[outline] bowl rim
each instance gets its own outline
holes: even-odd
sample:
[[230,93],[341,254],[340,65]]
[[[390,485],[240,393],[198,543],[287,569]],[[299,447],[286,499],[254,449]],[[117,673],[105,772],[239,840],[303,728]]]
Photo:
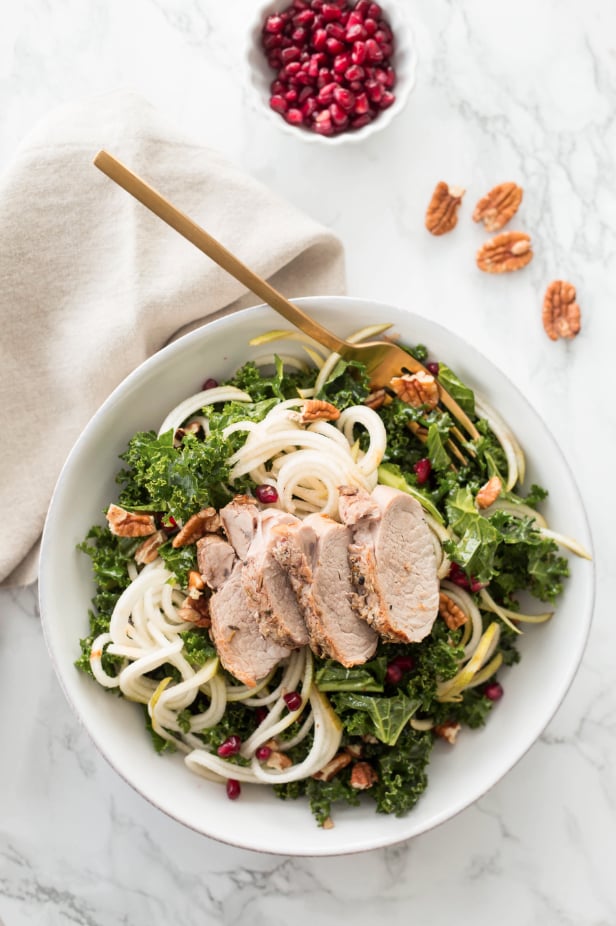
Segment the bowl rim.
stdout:
[[[331,136],[325,136],[298,126],[291,125],[269,107],[255,81],[255,64],[253,60],[261,50],[258,46],[258,40],[264,17],[291,0],[262,0],[257,9],[257,14],[248,31],[244,57],[244,63],[252,108],[257,112],[265,115],[267,119],[281,131],[290,137],[298,138],[302,141],[327,147],[337,147],[347,144],[355,144],[366,140],[389,126],[406,107],[416,83],[419,58],[415,33],[410,23],[406,7],[398,0],[378,0],[384,12],[388,14],[393,10],[397,23],[396,27],[397,35],[403,35],[401,47],[405,50],[407,58],[404,82],[396,84],[396,98],[393,104],[370,123],[357,131],[347,131]],[[264,66],[268,63],[263,58]]]
[[[56,501],[70,479],[81,452],[97,422],[147,374],[175,354],[181,354],[193,341],[197,342],[213,328],[231,324],[238,326],[253,313],[270,307],[259,304],[206,320],[203,324],[162,348],[144,361],[122,380],[92,416],[77,439],[66,459],[56,483],[43,530],[39,563],[39,607],[44,637],[54,670],[69,704],[104,759],[134,791],[163,813],[200,834],[237,848],[277,855],[304,857],[328,857],[358,853],[397,844],[429,831],[456,816],[485,795],[518,764],[551,721],[565,698],[582,662],[592,624],[596,589],[596,569],[591,529],[584,503],[572,470],[551,431],[523,393],[513,382],[473,345],[472,351],[503,380],[543,429],[553,451],[567,472],[578,507],[578,513],[586,530],[585,542],[592,556],[587,584],[589,595],[584,601],[583,635],[578,642],[576,655],[561,678],[549,706],[539,719],[529,724],[529,732],[522,738],[524,744],[510,763],[482,787],[473,790],[455,805],[436,813],[423,824],[413,827],[413,810],[403,818],[409,825],[391,837],[384,826],[381,838],[352,836],[352,846],[334,847],[323,845],[312,849],[282,848],[234,838],[232,834],[209,832],[160,803],[139,787],[124,770],[111,759],[105,748],[104,739],[86,724],[77,702],[66,684],[59,657],[54,648],[53,622],[48,615],[48,588],[51,584],[52,557],[48,553],[53,537],[53,523]],[[385,309],[408,316],[410,326],[414,317],[464,346],[470,346],[463,337],[440,323],[395,305],[347,296],[298,297],[293,300],[309,311],[335,301],[338,305],[361,306],[373,310]]]

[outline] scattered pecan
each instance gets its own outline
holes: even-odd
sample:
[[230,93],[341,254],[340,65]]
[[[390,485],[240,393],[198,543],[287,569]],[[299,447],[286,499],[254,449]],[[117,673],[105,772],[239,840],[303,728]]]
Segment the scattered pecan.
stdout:
[[494,273],[510,272],[521,269],[532,260],[533,254],[530,236],[524,232],[508,231],[500,234],[486,242],[478,251],[476,257],[477,265],[483,272]]
[[127,511],[119,506],[112,504],[108,508],[106,515],[111,533],[124,537],[135,537],[148,536],[152,534],[156,531],[156,525],[153,516],[148,514]]
[[301,424],[309,423],[318,420],[332,421],[337,420],[340,416],[340,411],[332,404],[328,402],[320,400],[307,400],[304,404],[300,420]]
[[508,182],[497,185],[478,202],[471,218],[476,222],[482,221],[486,230],[490,232],[498,231],[507,224],[517,211],[522,200],[523,189],[513,182]]
[[357,790],[366,790],[372,787],[378,780],[378,775],[374,768],[367,762],[362,761],[354,763],[351,773],[350,782],[350,786]]
[[468,619],[467,615],[461,609],[446,593],[440,591],[439,598],[439,613],[450,630],[454,630],[466,623]]
[[312,776],[315,779],[329,782],[343,769],[351,763],[352,758],[347,752],[340,752],[321,769]]
[[476,503],[479,509],[483,509],[487,508],[500,496],[502,489],[502,482],[498,476],[493,476],[480,488],[476,495]]
[[207,627],[211,627],[211,620],[209,610],[209,600],[201,594],[197,598],[193,597],[189,594],[182,603],[177,612],[178,617],[183,620],[192,623],[196,626]]
[[572,284],[561,280],[555,280],[548,287],[544,297],[542,318],[545,331],[551,340],[562,338],[571,339],[579,333],[581,327],[580,314],[580,308],[576,301],[576,289]]
[[143,565],[154,561],[158,555],[158,548],[166,541],[167,537],[166,533],[162,530],[158,530],[153,534],[147,537],[137,548],[134,554],[134,558],[137,564]]
[[214,508],[209,507],[190,517],[172,541],[172,547],[177,548],[189,545],[195,542],[207,533],[212,533],[218,530],[221,522],[218,514]]
[[190,570],[188,578],[188,589],[189,597],[195,599],[200,598],[205,587],[205,582],[201,574],[195,570]]
[[455,744],[459,732],[462,724],[451,721],[447,721],[433,727],[434,732],[440,737],[444,739],[451,744]]
[[197,421],[190,421],[185,426],[177,429],[174,434],[174,447],[178,447],[181,445],[183,437],[187,434],[191,434],[199,438],[203,438],[205,432],[202,424]]
[[463,187],[450,186],[442,181],[437,184],[427,209],[425,221],[425,226],[430,233],[436,236],[444,234],[450,231],[456,226],[458,218],[458,209],[466,191]]
[[322,828],[328,830],[333,828],[334,826],[334,822],[330,816],[329,816],[323,821]]
[[378,389],[367,397],[363,404],[372,409],[377,410],[383,406],[391,403],[391,397],[386,393],[385,389]]
[[437,382],[432,374],[422,371],[412,374],[406,374],[391,379],[389,386],[402,401],[417,408],[426,406],[430,409],[435,408],[439,401],[439,392]]
[[359,759],[363,754],[363,748],[361,744],[349,744],[344,747],[344,751],[353,757],[351,758]]
[[269,768],[272,768],[278,770],[282,770],[290,767],[293,763],[291,758],[283,752],[273,750],[265,761],[265,765]]

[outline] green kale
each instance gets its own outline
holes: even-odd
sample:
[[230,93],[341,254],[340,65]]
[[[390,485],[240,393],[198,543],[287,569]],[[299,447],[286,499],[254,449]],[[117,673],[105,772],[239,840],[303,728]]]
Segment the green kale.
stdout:
[[315,677],[316,684],[320,691],[325,692],[357,691],[370,692],[382,692],[384,687],[384,681],[386,669],[386,658],[381,656],[360,666],[347,668],[332,660],[327,660],[316,670]]
[[211,642],[208,631],[204,628],[194,627],[193,629],[185,631],[180,635],[183,641],[183,654],[194,668],[200,668],[208,661],[216,656],[216,650]]
[[472,493],[468,487],[460,488],[446,500],[446,508],[449,525],[457,537],[455,544],[451,552],[456,562],[470,575],[475,576],[480,582],[489,583],[494,571],[494,561],[501,537],[497,528],[491,523],[491,519],[482,516],[477,509]]
[[475,417],[475,399],[473,391],[461,381],[451,369],[441,362],[439,362],[438,382],[455,400],[465,413],[471,417]]
[[314,370],[301,371],[293,370],[285,370],[280,358],[275,357],[275,372],[269,376],[265,375],[262,369],[258,367],[252,362],[248,362],[238,369],[232,378],[225,381],[225,385],[232,385],[248,393],[255,403],[265,400],[276,399],[280,400],[296,397],[299,389],[307,388],[314,384]]
[[378,812],[402,816],[414,806],[425,789],[428,781],[426,770],[433,744],[433,735],[429,732],[415,731],[407,725],[401,733],[395,749],[385,749],[375,761],[379,780],[368,792],[376,802]]
[[158,548],[158,552],[167,568],[176,576],[179,584],[182,588],[186,588],[188,584],[188,576],[189,572],[197,569],[197,556],[196,545],[192,544],[175,548],[172,545],[172,541],[168,540]]
[[[420,701],[408,698],[402,691],[390,697],[379,697],[347,691],[336,694],[332,699],[335,710],[350,734],[370,733],[386,745],[395,746],[402,731],[419,706]],[[364,718],[358,716],[357,712],[364,713],[370,720],[367,730]],[[358,719],[360,726],[355,726]]]
[[147,705],[142,705],[144,713],[145,726],[151,737],[152,743],[155,750],[158,754],[172,754],[178,749],[173,741],[160,736],[153,728],[151,719],[149,715]]
[[332,372],[315,397],[319,400],[328,401],[341,411],[350,406],[362,404],[370,393],[369,378],[364,364],[353,361],[347,361],[341,358],[334,368]]

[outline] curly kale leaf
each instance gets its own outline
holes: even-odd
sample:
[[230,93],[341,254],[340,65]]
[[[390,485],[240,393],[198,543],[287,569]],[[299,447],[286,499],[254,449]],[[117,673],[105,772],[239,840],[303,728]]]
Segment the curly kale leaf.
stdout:
[[238,369],[232,378],[225,381],[225,385],[232,385],[248,393],[256,404],[264,400],[276,399],[281,400],[297,397],[298,389],[307,388],[313,384],[314,378],[314,371],[285,370],[281,359],[275,356],[274,372],[269,376],[264,373],[262,368],[258,367],[252,362],[248,362]]
[[340,359],[319,391],[315,398],[329,402],[341,410],[354,405],[362,404],[370,393],[369,378],[364,364],[353,361],[348,361]]
[[376,802],[378,812],[401,816],[411,809],[417,802],[427,785],[428,781],[426,770],[433,745],[433,735],[429,732],[418,732],[407,726],[399,737],[396,749],[384,750],[376,761],[378,781],[369,792]]

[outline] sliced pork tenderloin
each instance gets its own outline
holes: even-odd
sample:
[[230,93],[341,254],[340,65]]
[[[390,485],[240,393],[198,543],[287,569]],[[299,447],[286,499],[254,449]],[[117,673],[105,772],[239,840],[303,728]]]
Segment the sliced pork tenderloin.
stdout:
[[348,503],[350,489],[341,493],[340,516],[346,519],[353,534],[353,540],[348,549],[355,595],[354,605],[365,620],[385,639],[401,642],[418,642],[429,634],[438,612],[439,584],[434,544],[420,504],[408,494],[386,486],[378,485],[370,497],[377,507],[380,517],[368,506],[364,515],[356,519],[353,515],[361,509]]
[[346,667],[363,664],[374,655],[378,641],[377,634],[355,611],[352,605],[353,590],[348,553],[348,548],[352,538],[349,528],[324,515],[315,514],[307,516],[299,526],[289,525],[281,526],[278,531],[280,539],[273,549],[275,557],[287,569],[308,630],[311,649],[318,655],[336,660]]
[[210,614],[211,622],[210,633],[223,667],[246,686],[254,687],[258,681],[266,676],[281,660],[289,655],[290,649],[264,637],[260,631],[257,611],[246,595],[242,578],[244,566],[241,561],[237,561],[229,577],[210,599]]
[[287,571],[277,560],[272,552],[279,538],[278,529],[286,525],[299,526],[301,522],[294,516],[278,509],[267,509],[260,512],[258,529],[248,551],[242,575],[245,592],[258,612],[261,634],[281,644],[297,648],[308,644],[309,639],[307,628]]
[[212,589],[217,589],[224,584],[231,574],[236,558],[234,548],[218,534],[206,534],[203,538],[199,539],[196,544],[198,569],[206,585]]
[[228,539],[240,560],[245,561],[248,551],[257,531],[259,518],[259,509],[255,499],[247,495],[238,495],[219,512],[223,528]]

